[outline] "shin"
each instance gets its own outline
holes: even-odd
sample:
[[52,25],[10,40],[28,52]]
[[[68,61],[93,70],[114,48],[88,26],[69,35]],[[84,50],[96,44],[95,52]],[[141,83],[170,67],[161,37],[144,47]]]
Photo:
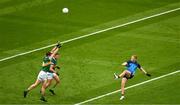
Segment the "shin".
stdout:
[[122,78],[121,87],[121,94],[124,95],[125,91],[125,85],[127,81],[127,79],[126,78]]
[[37,80],[36,81],[36,82],[30,86],[27,90],[28,91],[30,91],[39,85],[41,81]]
[[45,84],[45,89],[49,87],[51,84],[53,79],[48,79],[46,85]]
[[56,75],[55,74],[54,78],[56,82],[54,86],[52,87],[55,88],[60,82],[60,80],[58,76]]
[[45,96],[45,92],[47,81],[46,79],[42,84],[41,91],[42,96]]

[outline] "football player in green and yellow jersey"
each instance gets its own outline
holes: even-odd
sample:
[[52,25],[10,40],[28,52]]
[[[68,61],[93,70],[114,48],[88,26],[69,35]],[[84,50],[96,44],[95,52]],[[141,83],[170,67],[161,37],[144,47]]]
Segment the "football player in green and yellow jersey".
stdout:
[[41,92],[41,96],[40,100],[45,101],[43,102],[47,102],[47,100],[45,98],[45,91],[48,77],[47,74],[47,72],[51,72],[50,70],[52,63],[51,59],[56,55],[58,51],[61,46],[61,45],[59,42],[52,50],[51,52],[46,53],[46,55],[43,59],[43,61],[41,69],[35,82],[36,83],[34,83],[27,88],[24,92],[24,97],[26,97],[29,92],[36,87],[41,83],[42,83]]
[[59,75],[57,71],[55,71],[56,68],[59,69],[61,68],[58,66],[57,65],[57,60],[60,56],[57,52],[51,60],[52,64],[51,62],[50,71],[51,72],[47,72],[47,80],[48,78],[46,86],[47,89],[51,84],[53,79],[56,81],[55,86],[54,84],[53,88],[49,89],[50,92],[54,95],[55,95],[55,93],[53,89],[54,88],[60,83]]

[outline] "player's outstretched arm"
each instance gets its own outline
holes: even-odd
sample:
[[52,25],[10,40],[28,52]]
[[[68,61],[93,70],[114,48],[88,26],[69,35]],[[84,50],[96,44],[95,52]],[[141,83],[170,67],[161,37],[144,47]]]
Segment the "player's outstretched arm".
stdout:
[[126,62],[122,63],[122,66],[127,66],[127,64],[129,63]]
[[145,75],[146,75],[150,77],[151,75],[145,71],[141,66],[140,69]]

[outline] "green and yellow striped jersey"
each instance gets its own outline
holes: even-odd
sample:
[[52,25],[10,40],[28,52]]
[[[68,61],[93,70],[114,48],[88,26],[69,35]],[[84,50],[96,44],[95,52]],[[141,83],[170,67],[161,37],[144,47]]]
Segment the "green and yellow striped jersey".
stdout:
[[[41,70],[42,70],[46,72],[50,72],[50,66],[52,65],[47,65],[49,66],[42,66]],[[52,61],[51,60],[50,58],[46,56],[46,57],[43,58],[43,64],[45,64]]]

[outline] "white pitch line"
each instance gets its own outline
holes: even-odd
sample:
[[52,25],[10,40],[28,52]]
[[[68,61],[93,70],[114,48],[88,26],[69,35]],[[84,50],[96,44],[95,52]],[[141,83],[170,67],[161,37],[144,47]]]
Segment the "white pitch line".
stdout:
[[[145,20],[156,17],[166,14],[176,11],[180,10],[180,8],[177,8],[170,10],[160,13],[156,14],[146,17],[136,20],[132,21],[122,24],[108,28],[101,30],[88,34],[74,38],[64,41],[61,43],[63,44],[73,41],[87,37],[97,34],[108,31],[114,29],[126,26],[132,24]],[[15,55],[11,56],[1,59],[0,58],[0,62],[8,60],[16,57],[25,55],[38,51],[51,47],[55,45],[56,44],[51,44],[53,45],[49,45],[44,47],[39,48],[29,51]]]
[[[142,85],[146,83],[148,83],[162,78],[175,74],[180,72],[180,70],[175,71],[164,75],[163,75],[149,80],[135,84],[136,85],[132,85],[130,86],[125,88],[125,90],[135,87]],[[121,89],[114,91],[106,94],[95,97],[82,102],[74,104],[75,105],[79,105],[87,103],[101,98],[111,95],[117,93],[121,91]]]

